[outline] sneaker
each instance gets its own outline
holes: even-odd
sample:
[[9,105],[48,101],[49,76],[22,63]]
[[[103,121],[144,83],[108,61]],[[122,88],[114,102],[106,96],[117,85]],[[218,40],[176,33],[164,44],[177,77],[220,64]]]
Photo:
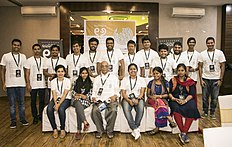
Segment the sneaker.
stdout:
[[78,140],[82,139],[81,138],[81,133],[79,132],[78,131],[75,135],[75,139]]
[[23,121],[20,121],[23,126],[28,126],[30,124],[25,120],[21,120]]
[[101,132],[97,132],[95,135],[96,138],[98,139],[102,138],[102,133]]
[[185,137],[186,135],[182,133],[180,133],[179,136],[179,138],[182,144],[185,144]]
[[201,118],[205,118],[209,116],[208,115],[207,113],[202,113],[201,116]]
[[211,119],[215,120],[216,118],[215,114],[211,114],[210,116],[210,120]]
[[138,128],[134,130],[135,136],[134,135],[136,141],[138,139],[141,137],[140,130],[139,128]]
[[12,121],[14,122],[11,122],[10,127],[12,129],[16,128],[16,122]]
[[134,133],[135,128],[134,131],[133,129],[131,134],[134,138],[135,136],[135,131]]
[[107,132],[107,135],[109,139],[113,138],[114,137],[113,132]]
[[33,124],[37,124],[38,122],[38,118],[34,118],[33,120]]
[[189,143],[190,141],[188,136],[187,135],[186,133],[185,138],[184,142],[186,143]]

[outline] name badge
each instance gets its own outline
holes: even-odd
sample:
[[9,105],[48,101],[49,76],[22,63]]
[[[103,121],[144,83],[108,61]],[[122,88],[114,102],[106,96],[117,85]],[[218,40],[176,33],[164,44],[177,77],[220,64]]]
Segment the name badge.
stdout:
[[77,70],[73,70],[73,76],[77,76],[78,74]]
[[56,100],[57,105],[60,101],[61,99],[59,96]]
[[145,63],[145,69],[149,69],[150,68],[149,63]]
[[16,77],[21,77],[21,70],[16,70]]
[[80,89],[82,94],[86,91],[84,90],[86,89],[82,88]]
[[164,73],[163,72],[163,77],[166,78],[166,74]]
[[183,95],[179,95],[179,99],[182,100],[186,99],[185,98],[185,96]]
[[136,98],[134,93],[130,93],[132,94],[129,94],[129,99],[135,99]]
[[100,111],[102,111],[106,108],[106,104],[104,102],[102,103],[98,106],[98,107]]
[[215,70],[215,66],[213,65],[209,65],[210,72],[214,72]]
[[103,88],[99,88],[97,95],[100,96],[101,96],[102,92],[103,92]]
[[109,72],[113,72],[113,65],[109,65]]
[[90,66],[90,71],[94,73],[95,71],[95,66]]
[[42,81],[42,74],[37,74],[37,81]]

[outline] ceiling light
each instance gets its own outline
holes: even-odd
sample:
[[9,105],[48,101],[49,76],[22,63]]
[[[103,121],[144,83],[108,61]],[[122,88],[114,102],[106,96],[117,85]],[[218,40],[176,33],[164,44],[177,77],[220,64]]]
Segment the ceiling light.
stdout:
[[75,26],[79,28],[81,26],[79,24],[75,24],[77,25]]
[[226,8],[226,12],[230,12],[232,10],[232,6],[231,5],[227,5]]
[[70,17],[70,20],[73,21],[74,21],[74,19],[71,15]]
[[145,18],[146,17],[142,16],[142,20],[145,20]]

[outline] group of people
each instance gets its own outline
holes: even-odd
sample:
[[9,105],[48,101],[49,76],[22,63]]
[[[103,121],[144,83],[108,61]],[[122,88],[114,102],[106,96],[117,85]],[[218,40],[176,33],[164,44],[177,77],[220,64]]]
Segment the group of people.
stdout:
[[[195,50],[196,38],[190,37],[187,41],[188,49],[183,52],[182,45],[179,41],[174,43],[172,52],[169,52],[168,46],[164,44],[160,44],[157,52],[151,49],[151,41],[146,35],[142,40],[143,49],[136,53],[136,43],[132,40],[127,42],[128,54],[124,54],[118,49],[114,49],[114,39],[110,37],[106,39],[106,49],[103,53],[97,50],[99,42],[96,38],[89,39],[89,50],[81,54],[80,50],[82,46],[77,42],[73,42],[72,47],[73,53],[68,55],[65,59],[59,56],[60,47],[56,45],[51,45],[51,57],[46,59],[41,56],[41,46],[35,43],[32,47],[34,55],[27,59],[25,55],[20,53],[21,41],[17,39],[12,40],[12,51],[3,55],[1,62],[3,88],[6,92],[9,100],[11,121],[10,128],[16,128],[16,100],[19,105],[19,114],[20,122],[24,125],[28,125],[25,116],[24,96],[26,88],[31,93],[31,110],[34,124],[41,120],[43,109],[45,105],[45,89],[48,89],[50,99],[47,109],[47,114],[53,130],[53,138],[63,138],[66,136],[65,127],[65,110],[70,106],[74,106],[77,116],[77,132],[74,138],[81,139],[82,130],[88,130],[89,126],[84,113],[84,109],[92,106],[91,118],[96,126],[97,131],[95,135],[96,138],[101,138],[105,132],[110,139],[114,137],[113,131],[117,115],[117,107],[121,102],[124,114],[132,131],[132,136],[137,140],[141,136],[139,127],[143,116],[146,103],[153,108],[155,117],[154,124],[157,128],[148,133],[152,135],[157,133],[160,128],[167,126],[168,121],[171,128],[178,127],[181,132],[178,137],[183,144],[190,142],[187,133],[193,121],[201,117],[203,118],[209,115],[211,119],[216,119],[215,112],[217,105],[219,89],[223,80],[225,65],[225,57],[222,51],[214,48],[215,42],[214,37],[208,37],[206,40],[207,49],[200,53]],[[197,108],[197,97],[196,86],[198,69],[199,73],[200,83],[202,87],[203,113],[201,116]],[[54,111],[58,113],[60,121],[60,136],[55,122]],[[103,121],[101,113],[105,112],[105,119],[107,123],[106,128],[103,127]],[[39,94],[39,113],[36,107],[36,98]],[[133,118],[131,111],[134,108],[136,112],[135,118]],[[46,77],[48,84],[46,88],[45,81]],[[209,97],[211,94],[211,101],[209,106]],[[25,70],[25,79],[24,76],[24,68]],[[185,123],[182,122],[184,117]]]

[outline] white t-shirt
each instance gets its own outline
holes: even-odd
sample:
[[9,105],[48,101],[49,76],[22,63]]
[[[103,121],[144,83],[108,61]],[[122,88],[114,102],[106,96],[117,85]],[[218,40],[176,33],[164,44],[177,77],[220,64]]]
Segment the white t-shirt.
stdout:
[[[202,76],[202,78],[209,79],[220,79],[221,72],[220,63],[226,62],[226,60],[224,54],[221,50],[215,49],[215,51],[213,52],[209,52],[206,50],[202,51],[200,54],[199,59],[198,61],[203,63]],[[210,65],[213,65],[214,69],[214,71],[210,70]],[[212,61],[211,59],[213,59],[213,63]]]
[[146,88],[146,83],[144,79],[145,78],[143,78],[139,76],[137,76],[137,80],[135,79],[130,79],[130,76],[126,76],[128,77],[124,77],[121,83],[121,85],[120,89],[125,90],[126,90],[127,97],[128,96],[130,95],[128,94],[134,93],[135,97],[137,97],[141,94],[140,93],[141,88]]
[[[195,69],[198,67],[198,60],[200,53],[198,51],[194,50],[193,52],[184,51],[182,54],[184,55],[182,56],[187,56],[187,57],[189,61],[189,66]],[[189,72],[189,76],[195,81],[197,81],[197,73],[196,71],[194,72]]]
[[45,81],[45,77],[43,73],[43,65],[45,61],[46,60],[42,57],[38,58],[36,58],[33,56],[29,58],[28,58],[24,66],[25,68],[30,70],[30,84],[32,88],[33,89],[46,88]]
[[91,70],[93,75],[97,75],[97,63],[99,62],[100,54],[98,51],[91,53],[88,51],[86,51],[83,55],[84,57],[87,61],[87,65],[90,69]]
[[172,58],[176,63],[176,65],[180,64],[181,63],[185,64],[185,66],[189,66],[189,62],[188,57],[183,55],[183,53],[182,53],[178,55],[172,54],[170,54],[169,53],[168,58]]
[[151,66],[152,68],[157,67],[161,67],[163,71],[163,74],[166,80],[169,81],[173,76],[173,70],[176,69],[177,66],[176,63],[173,58],[168,58],[168,57],[164,59],[162,59],[159,57],[157,58],[155,58],[152,63]]
[[[95,100],[107,101],[110,99],[108,98],[114,95],[117,95],[118,97],[120,96],[119,93],[119,82],[118,78],[115,75],[108,73],[106,75],[102,74],[98,75],[94,80],[93,85],[93,90],[92,97],[94,97],[97,99]],[[98,95],[100,87],[101,88],[103,88],[103,90],[100,96],[99,93]]]
[[149,75],[150,69],[152,62],[155,58],[159,57],[158,53],[155,51],[151,49],[150,49],[146,51],[145,52],[143,48],[142,50],[141,50],[137,52],[138,56],[140,59],[141,60],[143,61],[145,70],[145,77],[147,78]]
[[[71,99],[71,94],[70,92],[71,88],[71,84],[70,79],[69,79],[65,77],[64,77],[63,81],[58,81],[58,79],[56,78],[51,81],[51,91],[55,91],[57,95],[57,97],[61,97],[63,95],[64,91],[65,90],[69,90],[68,95],[67,93],[66,99]],[[52,92],[51,94],[51,100],[52,98]]]
[[67,54],[66,60],[68,68],[68,74],[70,77],[71,82],[75,81],[78,78],[80,69],[81,67],[85,67],[88,68],[88,62],[87,58],[86,58],[81,54],[77,56],[73,54],[69,54],[68,56]]
[[[50,57],[51,58],[47,58],[45,61],[45,63],[43,69],[48,69],[48,73],[53,74],[57,73],[55,71],[55,67],[58,65],[62,65],[66,68],[67,68],[67,64],[65,59],[61,57],[56,58],[58,59],[53,59]],[[48,80],[48,88],[52,87],[51,86],[50,84],[50,80]]]
[[143,60],[139,59],[139,57],[137,53],[134,55],[124,54],[125,69],[125,77],[128,76],[129,76],[128,70],[128,66],[132,63],[136,64],[138,68],[138,72],[137,75],[140,75],[140,67],[144,67],[144,65]]
[[113,66],[113,70],[111,71],[110,72],[110,67],[109,68],[109,72],[115,75],[116,76],[118,76],[118,71],[120,64],[119,66],[119,61],[123,59],[124,57],[121,51],[122,50],[116,49],[113,50],[108,52],[106,50],[103,55],[102,53],[102,57],[101,55],[99,60],[100,62],[105,61],[107,61],[109,65],[109,66],[111,65]]
[[26,85],[25,81],[24,72],[23,66],[24,66],[26,60],[26,56],[25,55],[20,53],[17,55],[13,55],[12,52],[11,52],[4,54],[1,61],[1,65],[6,67],[5,80],[6,87],[25,87]]

